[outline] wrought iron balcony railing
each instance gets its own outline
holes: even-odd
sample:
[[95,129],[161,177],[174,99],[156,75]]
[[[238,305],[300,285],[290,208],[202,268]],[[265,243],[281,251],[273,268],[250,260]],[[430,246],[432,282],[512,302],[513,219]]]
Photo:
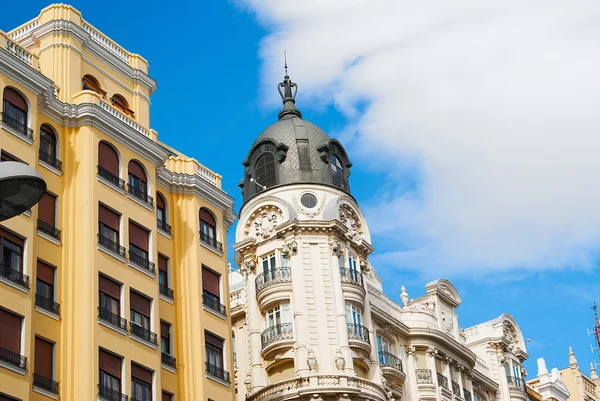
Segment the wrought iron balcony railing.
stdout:
[[27,358],[24,356],[4,348],[0,347],[0,360],[13,366],[23,370],[27,370]]
[[0,276],[24,288],[29,289],[29,278],[27,275],[23,274],[19,271],[12,268],[10,265],[0,264]]
[[104,168],[98,165],[97,167],[98,171],[98,176],[102,178],[108,182],[114,185],[123,190],[125,189],[125,181],[120,178],[116,175],[112,173]]
[[110,401],[126,401],[128,400],[128,396],[119,392],[119,391],[111,389],[111,388],[100,385],[98,385],[98,396],[101,400]]
[[437,372],[437,376],[438,384],[439,386],[445,388],[445,389],[449,389],[448,379],[446,376],[439,372]]
[[451,381],[453,394],[460,397],[461,393],[460,389],[460,385],[457,382]]
[[103,236],[99,234],[98,235],[98,244],[103,248],[124,258],[126,255],[126,248],[120,245],[119,243],[115,242],[109,238]]
[[229,372],[226,371],[219,367],[215,365],[213,365],[208,362],[206,362],[206,370],[207,374],[211,376],[219,379],[228,383],[230,383],[230,376]]
[[281,324],[275,325],[264,330],[261,334],[262,349],[271,344],[276,342],[293,338],[292,325],[291,323],[285,323]]
[[132,195],[134,197],[142,201],[148,205],[152,207],[153,205],[153,198],[149,195],[143,190],[133,185],[129,184],[128,185],[128,193]]
[[349,323],[348,324],[348,333],[349,339],[352,339],[361,340],[365,342],[370,344],[369,334],[369,330],[365,327],[359,324]]
[[33,130],[26,125],[2,111],[2,123],[13,129],[23,136],[33,141]]
[[37,227],[38,231],[42,232],[60,241],[61,237],[61,231],[53,226],[39,219],[38,219],[37,223]]
[[255,280],[255,285],[257,294],[261,289],[268,287],[273,284],[284,282],[291,282],[291,271],[289,267],[276,267],[262,273],[257,276]]
[[60,305],[52,299],[47,298],[39,294],[36,294],[36,306],[53,313],[57,315],[61,314],[60,313]]
[[464,400],[467,401],[472,401],[472,397],[471,392],[465,389],[463,390],[464,396]]
[[526,391],[525,382],[522,378],[514,376],[507,376],[507,378],[509,389],[513,390]]
[[103,321],[115,327],[123,330],[127,330],[127,320],[118,315],[114,314],[108,310],[98,307],[98,318]]
[[142,251],[135,247],[130,244],[129,254],[129,258],[131,262],[142,269],[147,271],[152,274],[156,273],[155,272],[155,263],[148,261],[148,254],[144,251]]
[[332,172],[332,183],[337,187],[346,190],[347,188],[346,180],[345,180],[343,176],[334,172]]
[[58,394],[59,393],[58,386],[58,382],[55,381],[49,378],[34,373],[33,378],[33,385],[37,387],[45,390],[54,394]]
[[402,372],[403,372],[402,364],[402,360],[398,357],[391,353],[386,351],[380,351],[379,354],[379,359],[380,365],[384,366],[388,366],[396,369]]
[[159,219],[157,219],[157,228],[165,233],[169,234],[170,236],[172,233],[172,231],[171,226],[164,221]]
[[218,241],[213,237],[201,231],[200,232],[200,241],[205,244],[221,252],[223,251],[222,243]]
[[220,303],[220,298],[208,292],[204,291],[203,294],[203,305],[212,310],[226,317],[226,306]]
[[432,384],[432,373],[430,369],[416,369],[416,373],[417,381],[418,384]]
[[159,290],[160,294],[172,300],[174,299],[174,291],[170,288],[167,286],[163,285],[159,285]]
[[362,287],[362,277],[360,272],[354,269],[342,268],[340,268],[341,280],[343,282],[350,283],[358,285]]
[[62,162],[55,157],[47,153],[41,149],[39,149],[39,160],[42,161],[48,165],[60,171],[62,171]]
[[167,366],[174,368],[176,368],[176,358],[166,353],[162,352],[161,355],[161,363]]
[[157,344],[157,334],[133,322],[130,322],[130,331],[131,335],[144,340],[153,344]]

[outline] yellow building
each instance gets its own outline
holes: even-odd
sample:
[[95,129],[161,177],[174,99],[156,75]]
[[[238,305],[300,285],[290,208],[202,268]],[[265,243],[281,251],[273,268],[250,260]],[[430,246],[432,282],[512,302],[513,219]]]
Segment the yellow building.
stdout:
[[48,191],[40,203],[27,213],[1,223],[0,232],[0,400],[163,400],[232,400],[235,392],[229,375],[233,365],[231,339],[225,234],[235,218],[232,199],[221,188],[221,176],[158,141],[158,134],[149,127],[149,100],[157,84],[148,74],[148,61],[122,48],[83,19],[78,10],[61,3],[42,9],[40,16],[7,33],[0,31],[0,92],[3,97],[0,138],[1,160],[20,160],[35,168],[45,179]]

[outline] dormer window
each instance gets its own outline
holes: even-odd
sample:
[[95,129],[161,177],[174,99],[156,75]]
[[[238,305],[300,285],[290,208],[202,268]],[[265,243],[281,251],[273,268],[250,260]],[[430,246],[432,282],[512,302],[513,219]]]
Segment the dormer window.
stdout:
[[133,117],[134,113],[129,107],[128,103],[124,98],[123,96],[116,94],[110,99],[113,106],[118,110],[127,115],[131,117]]
[[264,154],[260,156],[255,165],[255,172],[254,177],[258,184],[267,188],[276,185],[276,175],[275,158],[273,154],[269,152]]
[[345,190],[347,188],[342,165],[339,159],[334,155],[330,155],[330,166],[332,174],[332,180],[334,185]]

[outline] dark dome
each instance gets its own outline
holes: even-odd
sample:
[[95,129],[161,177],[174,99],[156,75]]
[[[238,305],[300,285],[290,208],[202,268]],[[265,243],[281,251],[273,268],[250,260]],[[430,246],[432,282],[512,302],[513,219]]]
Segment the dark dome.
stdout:
[[300,183],[314,183],[332,185],[349,193],[348,178],[351,164],[343,147],[337,140],[333,139],[313,123],[303,120],[300,112],[295,106],[295,97],[297,90],[297,85],[286,75],[283,82],[278,87],[284,106],[279,115],[279,120],[265,129],[254,142],[251,147],[246,159],[243,163],[246,168],[244,178],[239,184],[244,196],[244,202],[271,187]]

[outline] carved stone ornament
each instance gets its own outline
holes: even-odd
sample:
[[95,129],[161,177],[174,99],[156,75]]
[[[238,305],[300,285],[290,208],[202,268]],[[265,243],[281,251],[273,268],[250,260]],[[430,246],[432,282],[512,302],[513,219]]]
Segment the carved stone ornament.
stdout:
[[248,372],[245,379],[244,384],[248,393],[250,393],[252,389],[252,387],[251,374]]
[[269,238],[273,235],[274,231],[278,224],[278,217],[276,213],[272,211],[263,211],[260,216],[254,222],[256,236],[263,239]]
[[330,245],[332,252],[333,255],[338,257],[343,256],[344,252],[344,250],[340,243],[336,240],[331,240],[330,243]]
[[253,257],[244,261],[242,266],[241,267],[242,273],[245,274],[254,273],[256,269],[256,261]]
[[342,354],[341,350],[338,348],[337,350],[336,348],[335,364],[336,368],[340,371],[344,370],[345,366],[345,359]]
[[282,250],[281,252],[284,257],[285,258],[289,260],[290,257],[296,255],[297,253],[298,245],[296,241],[295,240],[290,242],[283,245]]
[[345,205],[341,205],[339,215],[340,222],[346,226],[347,230],[346,237],[353,241],[357,241],[361,238],[362,234],[361,230],[360,221],[356,215],[349,206]]
[[415,355],[416,351],[416,348],[413,346],[409,346],[405,347],[405,349],[407,356],[410,356]]
[[434,347],[428,347],[426,351],[427,355],[430,357],[434,357],[434,358],[438,356],[438,349]]
[[317,361],[317,359],[312,349],[309,349],[308,352],[307,362],[308,366],[311,371],[315,369]]
[[323,194],[315,207],[310,209],[306,208],[298,201],[298,197],[295,195],[292,196],[292,204],[295,209],[298,213],[306,216],[311,219],[315,218],[315,217],[320,215],[325,205],[326,196]]
[[444,312],[442,312],[442,324],[446,331],[450,332],[452,329],[454,325],[453,319],[451,314]]
[[510,344],[514,344],[515,340],[514,331],[512,326],[508,321],[504,321],[502,329],[503,329],[503,339],[507,341]]

